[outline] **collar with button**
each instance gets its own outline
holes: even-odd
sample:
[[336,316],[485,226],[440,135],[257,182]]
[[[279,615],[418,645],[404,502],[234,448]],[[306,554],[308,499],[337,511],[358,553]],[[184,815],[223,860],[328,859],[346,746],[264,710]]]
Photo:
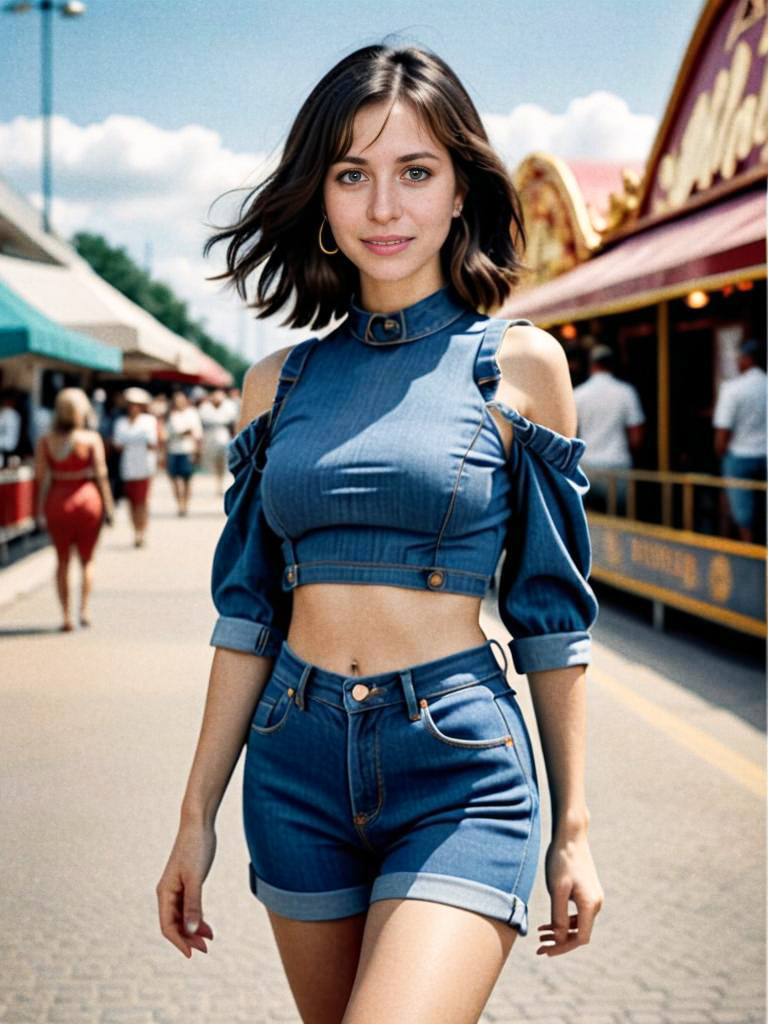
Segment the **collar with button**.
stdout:
[[353,301],[350,305],[346,326],[355,338],[370,345],[382,346],[414,341],[435,333],[450,325],[467,312],[468,307],[462,304],[449,284],[416,303],[399,310],[387,313],[373,312],[362,309]]

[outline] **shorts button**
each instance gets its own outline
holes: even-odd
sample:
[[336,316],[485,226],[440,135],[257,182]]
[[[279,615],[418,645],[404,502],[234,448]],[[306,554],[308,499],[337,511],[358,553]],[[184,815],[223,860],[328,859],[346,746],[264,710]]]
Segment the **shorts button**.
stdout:
[[388,330],[392,330],[399,326],[398,321],[390,318],[384,319],[383,325],[384,329]]
[[363,701],[368,696],[370,691],[369,687],[363,684],[356,684],[351,691],[353,698],[358,701]]
[[428,578],[428,585],[433,588],[438,588],[442,586],[444,582],[444,573],[438,570],[431,572]]

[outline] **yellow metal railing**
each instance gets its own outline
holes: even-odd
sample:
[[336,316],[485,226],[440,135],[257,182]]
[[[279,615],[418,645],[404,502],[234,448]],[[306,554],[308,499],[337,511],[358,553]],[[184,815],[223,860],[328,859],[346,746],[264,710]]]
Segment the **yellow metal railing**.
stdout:
[[[638,484],[654,484],[659,487],[661,496],[659,518],[650,520],[645,516],[644,521],[660,522],[662,525],[696,531],[695,512],[695,488],[701,488],[757,490],[765,493],[768,486],[766,482],[733,477],[726,477],[703,473],[656,470],[605,468],[589,466],[585,464],[583,468],[589,480],[603,479],[607,481],[606,512],[610,515],[622,515],[628,519],[637,520],[637,496]],[[626,480],[626,504],[622,514],[618,508],[617,480]],[[681,513],[679,522],[675,522],[674,487],[681,488]]]

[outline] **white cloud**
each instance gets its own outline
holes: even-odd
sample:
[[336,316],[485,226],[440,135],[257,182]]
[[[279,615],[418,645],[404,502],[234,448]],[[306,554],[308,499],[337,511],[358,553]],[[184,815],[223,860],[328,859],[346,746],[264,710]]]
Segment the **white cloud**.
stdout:
[[648,157],[657,128],[658,121],[653,116],[633,113],[623,98],[606,91],[596,91],[587,96],[573,98],[564,113],[556,114],[534,104],[520,104],[507,114],[485,114],[482,119],[492,142],[509,166],[514,167],[531,151],[543,151],[566,158],[605,161],[642,162]]
[[[59,115],[53,118],[54,192],[53,223],[60,236],[67,237],[80,230],[103,234],[112,244],[125,247],[142,266],[148,258],[152,275],[167,282],[188,304],[192,315],[205,320],[209,332],[251,360],[310,332],[289,332],[276,321],[255,321],[252,311],[244,312],[240,300],[220,284],[204,280],[223,265],[221,251],[205,262],[201,253],[210,222],[227,223],[247,193],[273,165],[279,154],[239,153],[227,148],[217,132],[194,123],[173,131],[162,128],[142,118],[115,114],[98,123],[80,126]],[[493,143],[512,168],[531,150],[545,150],[568,158],[639,161],[647,157],[657,124],[653,117],[632,113],[623,99],[611,93],[597,92],[572,100],[565,112],[557,115],[533,104],[521,104],[505,115],[487,114],[483,119]],[[40,207],[39,180],[41,129],[39,119],[19,117],[0,125],[0,173]],[[214,203],[229,189],[241,190]]]

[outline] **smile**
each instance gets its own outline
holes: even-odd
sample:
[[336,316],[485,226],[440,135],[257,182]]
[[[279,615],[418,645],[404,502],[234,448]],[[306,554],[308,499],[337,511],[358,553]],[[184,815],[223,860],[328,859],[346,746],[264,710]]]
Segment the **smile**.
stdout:
[[411,237],[399,237],[362,239],[363,244],[372,252],[388,254],[401,251],[407,247],[412,239]]

